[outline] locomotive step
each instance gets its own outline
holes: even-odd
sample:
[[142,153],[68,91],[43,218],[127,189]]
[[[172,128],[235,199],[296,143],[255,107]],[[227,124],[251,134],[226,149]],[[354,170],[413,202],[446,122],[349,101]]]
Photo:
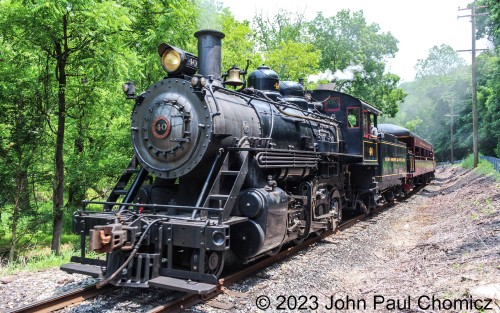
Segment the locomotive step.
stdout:
[[163,288],[185,292],[191,293],[202,294],[207,294],[212,292],[217,289],[217,285],[210,284],[176,278],[161,276],[156,277],[156,278],[149,280],[148,285],[154,287]]
[[79,274],[88,275],[95,278],[102,276],[102,269],[100,266],[85,264],[72,263],[68,263],[61,266],[60,269],[68,273],[72,274],[74,273]]

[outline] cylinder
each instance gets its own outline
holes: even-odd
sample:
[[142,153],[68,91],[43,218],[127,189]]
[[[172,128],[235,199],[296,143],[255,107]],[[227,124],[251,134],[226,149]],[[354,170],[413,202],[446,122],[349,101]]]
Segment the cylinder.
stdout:
[[198,55],[199,63],[198,65],[200,74],[206,77],[209,76],[213,76],[214,79],[220,80],[221,78],[222,57],[221,52],[221,41],[225,36],[222,32],[214,30],[200,30],[193,35],[198,39]]

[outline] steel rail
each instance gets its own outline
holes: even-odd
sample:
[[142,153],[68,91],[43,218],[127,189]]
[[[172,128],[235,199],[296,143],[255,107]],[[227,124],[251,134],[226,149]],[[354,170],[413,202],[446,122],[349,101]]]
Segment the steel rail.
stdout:
[[19,312],[28,313],[35,312],[39,313],[52,312],[66,307],[72,304],[83,302],[85,300],[96,297],[99,295],[107,293],[118,288],[114,286],[109,285],[101,289],[97,289],[95,284],[87,287],[80,288],[61,294],[42,300],[38,301],[6,311],[9,313],[21,313]]

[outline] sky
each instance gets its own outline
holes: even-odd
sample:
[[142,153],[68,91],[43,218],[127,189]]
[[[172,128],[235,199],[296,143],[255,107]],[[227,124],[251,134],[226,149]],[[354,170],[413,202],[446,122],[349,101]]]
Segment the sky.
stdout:
[[[280,10],[303,13],[306,19],[310,20],[316,16],[316,12],[320,11],[327,17],[333,16],[342,9],[348,9],[352,11],[362,10],[368,23],[375,23],[379,25],[382,32],[389,32],[399,41],[398,46],[399,50],[394,59],[389,60],[386,70],[400,76],[403,82],[413,81],[415,77],[415,72],[414,68],[418,60],[427,58],[429,50],[434,46],[445,44],[449,45],[456,50],[464,50],[471,49],[472,31],[469,17],[457,18],[457,16],[470,15],[470,10],[459,11],[458,8],[465,8],[472,0],[351,0],[227,0],[222,0],[225,6],[229,8],[237,20],[252,20],[253,16],[262,12],[264,16],[272,17]],[[471,52],[460,52],[461,56],[470,64]],[[484,41],[478,41],[475,48],[486,48],[488,43]]]

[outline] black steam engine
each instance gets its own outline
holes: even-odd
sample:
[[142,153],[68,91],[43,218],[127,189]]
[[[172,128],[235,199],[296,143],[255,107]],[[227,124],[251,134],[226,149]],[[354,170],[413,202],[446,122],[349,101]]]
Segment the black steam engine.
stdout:
[[[205,30],[194,34],[198,39],[198,57],[168,44],[161,44],[158,49],[162,65],[169,75],[138,96],[132,83],[125,84],[124,90],[128,97],[135,100],[131,118],[131,136],[135,154],[106,201],[85,203],[104,205],[103,212],[79,211],[74,214],[74,229],[82,238],[81,256],[73,257],[73,262],[62,267],[65,271],[105,277],[101,284],[111,283],[118,286],[158,287],[201,293],[213,291],[226,263],[244,264],[277,252],[284,244],[302,241],[312,233],[335,228],[341,220],[342,210],[357,209],[368,211],[383,200],[389,200],[411,187],[412,181],[407,180],[409,153],[406,144],[388,133],[384,138],[370,136],[365,130],[376,123],[378,110],[356,98],[324,88],[306,94],[301,83],[281,81],[275,72],[263,66],[251,73],[245,82],[246,71],[235,66],[221,76],[221,41],[224,35],[219,31]],[[86,246],[89,250],[106,253],[106,260],[87,258]]]

